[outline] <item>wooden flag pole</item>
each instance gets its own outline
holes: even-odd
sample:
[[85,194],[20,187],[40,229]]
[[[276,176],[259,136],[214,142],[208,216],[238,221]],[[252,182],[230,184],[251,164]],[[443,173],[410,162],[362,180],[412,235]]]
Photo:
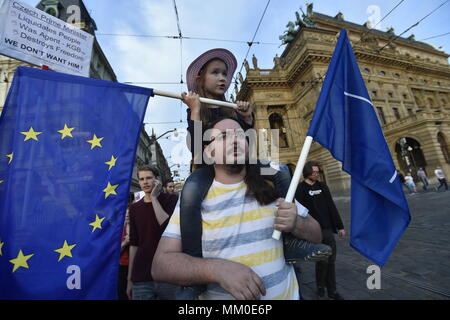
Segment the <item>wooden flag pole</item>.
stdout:
[[[292,202],[294,199],[295,193],[299,183],[303,170],[313,139],[311,136],[307,136],[303,145],[293,176],[285,199],[286,202]],[[277,230],[274,230],[272,236],[273,239],[280,240],[281,232]]]
[[[206,98],[200,97],[200,102],[207,104],[219,106],[228,107],[232,108],[237,109],[237,105],[236,104],[224,101],[217,100]],[[153,92],[154,95],[162,96],[172,98],[178,99],[182,100],[181,94],[173,93],[154,89]]]

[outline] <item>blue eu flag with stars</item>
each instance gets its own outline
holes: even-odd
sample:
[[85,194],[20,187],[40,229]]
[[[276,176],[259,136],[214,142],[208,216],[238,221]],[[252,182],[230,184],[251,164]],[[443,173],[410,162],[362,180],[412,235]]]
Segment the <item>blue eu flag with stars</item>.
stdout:
[[116,299],[116,294],[121,237],[136,149],[144,115],[152,90],[106,81],[75,76],[24,67],[18,67],[0,119],[0,299]]
[[335,159],[342,162],[342,167],[344,171],[351,175],[351,224],[350,245],[360,253],[380,266],[384,265],[410,221],[409,209],[387,144],[357,64],[356,59],[345,29],[343,29],[337,42],[307,135],[329,150]]

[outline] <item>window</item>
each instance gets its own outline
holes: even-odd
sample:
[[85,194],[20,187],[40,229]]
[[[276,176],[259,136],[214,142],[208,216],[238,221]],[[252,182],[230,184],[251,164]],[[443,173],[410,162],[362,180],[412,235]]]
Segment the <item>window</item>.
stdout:
[[388,94],[389,98],[393,98],[393,92],[388,92]]
[[398,108],[393,108],[394,115],[397,120],[399,120],[401,118]]
[[380,71],[379,74],[381,76],[385,76],[385,72],[384,71]]
[[386,123],[386,121],[383,110],[381,107],[376,107],[379,119],[382,125],[385,125]]
[[409,77],[409,81],[414,82],[414,79],[411,77]]
[[408,95],[407,94],[403,94],[403,98],[406,100],[408,100]]
[[414,113],[412,109],[413,108],[407,108],[408,114],[410,116],[414,115]]
[[278,144],[279,142],[279,147],[284,148],[285,148],[289,147],[286,132],[284,125],[283,117],[280,114],[276,113],[272,113],[269,117],[270,128],[273,129],[277,129],[279,134],[279,139]]
[[394,75],[395,78],[400,78],[400,74],[396,73]]
[[373,98],[377,97],[377,91],[375,90],[373,91],[372,92],[372,96]]
[[370,69],[366,68],[364,68],[364,72],[366,73],[370,73]]

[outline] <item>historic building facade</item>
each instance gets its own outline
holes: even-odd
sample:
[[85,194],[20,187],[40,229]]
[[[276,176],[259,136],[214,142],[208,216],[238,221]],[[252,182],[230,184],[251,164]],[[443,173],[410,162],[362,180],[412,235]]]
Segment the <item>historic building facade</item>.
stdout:
[[[275,56],[273,69],[260,69],[254,56],[252,69],[246,61],[246,80],[241,79],[241,86],[236,99],[250,101],[256,105],[255,116],[257,129],[279,129],[279,157],[281,162],[288,164],[290,168],[294,169],[309,126],[320,91],[322,83],[336,43],[339,31],[343,28],[347,29],[359,66],[397,168],[404,173],[410,171],[415,175],[418,167],[424,167],[429,177],[434,177],[435,166],[441,166],[450,178],[450,156],[448,144],[450,140],[450,68],[448,62],[449,55],[423,42],[415,41],[414,37],[393,39],[396,37],[392,28],[386,32],[368,29],[365,25],[360,25],[345,21],[342,12],[333,17],[314,12],[309,4],[307,13],[300,18],[297,12],[297,22],[290,22],[285,35],[279,38],[287,45],[281,57]],[[317,143],[313,143],[308,159],[320,161],[323,169],[323,177],[333,191],[348,190],[350,183],[349,176],[341,170],[341,164],[332,158],[329,152]]]

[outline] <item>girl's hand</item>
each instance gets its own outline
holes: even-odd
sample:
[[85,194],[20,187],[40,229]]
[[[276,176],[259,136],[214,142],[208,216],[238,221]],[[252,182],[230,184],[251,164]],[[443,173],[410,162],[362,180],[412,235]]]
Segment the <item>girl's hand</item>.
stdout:
[[252,105],[248,102],[242,101],[236,101],[236,103],[238,107],[236,110],[243,118],[245,122],[252,126],[253,123],[253,119],[252,115],[253,109]]
[[201,104],[200,100],[199,99],[199,95],[196,93],[192,91],[187,92],[189,93],[184,92],[180,95],[182,96],[182,100],[191,110],[191,114],[198,113],[200,112]]

